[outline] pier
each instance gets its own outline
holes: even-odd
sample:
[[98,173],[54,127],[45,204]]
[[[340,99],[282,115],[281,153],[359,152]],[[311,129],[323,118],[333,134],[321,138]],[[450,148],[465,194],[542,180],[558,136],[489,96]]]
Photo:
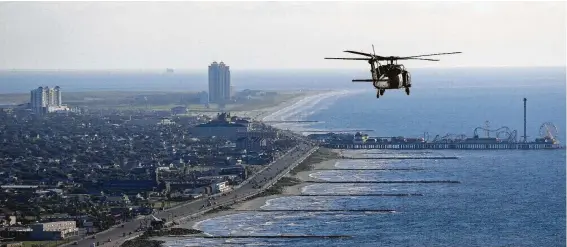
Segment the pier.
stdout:
[[429,143],[426,142],[422,143],[396,143],[352,144],[336,144],[328,143],[320,145],[326,148],[337,149],[380,149],[403,150],[423,150],[427,149],[438,150],[448,149],[457,150],[545,150],[562,149],[566,148],[558,144],[546,143],[493,143],[489,144],[473,143]]

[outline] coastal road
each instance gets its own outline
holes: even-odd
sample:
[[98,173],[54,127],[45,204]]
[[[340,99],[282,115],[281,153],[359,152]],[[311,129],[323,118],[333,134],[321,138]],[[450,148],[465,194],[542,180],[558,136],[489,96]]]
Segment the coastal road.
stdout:
[[[251,194],[260,191],[256,188],[262,187],[266,184],[273,181],[272,179],[302,158],[307,153],[315,147],[302,141],[301,143],[275,161],[266,169],[264,169],[255,175],[249,182],[237,187],[228,194],[211,197],[213,204],[215,201],[217,206],[223,204],[239,199],[247,197]],[[124,223],[122,227],[115,227],[97,234],[95,239],[88,238],[78,241],[77,245],[70,246],[89,247],[94,243],[99,242],[105,246],[117,246],[121,241],[116,240],[123,238],[123,233],[127,234],[131,232],[133,235],[139,232],[135,232],[140,226],[143,220],[142,218],[138,218],[132,221]],[[193,214],[203,210],[203,206],[207,203],[207,199],[201,199],[154,214],[157,218],[174,219]],[[110,238],[112,241],[105,244]]]

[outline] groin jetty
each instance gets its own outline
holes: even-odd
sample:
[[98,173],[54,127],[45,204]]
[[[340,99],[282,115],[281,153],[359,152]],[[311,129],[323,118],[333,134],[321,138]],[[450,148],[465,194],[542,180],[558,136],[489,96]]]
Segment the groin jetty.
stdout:
[[366,197],[370,197],[391,196],[396,197],[413,196],[423,196],[423,194],[417,194],[397,193],[394,194],[390,193],[382,193],[374,194],[376,193],[372,193],[370,194],[300,194],[295,196],[299,196],[320,197],[346,197],[351,196]]
[[194,238],[217,239],[235,239],[258,238],[269,239],[280,238],[305,239],[307,238],[332,239],[349,238],[353,237],[349,235],[241,235],[213,236],[198,236],[190,235],[184,236],[174,235],[170,237],[179,237]]
[[430,157],[355,157],[341,156],[341,159],[365,160],[441,160],[458,159],[458,157],[454,156],[450,156]]
[[397,211],[390,209],[275,209],[271,210],[263,209],[259,209],[255,210],[236,210],[234,211],[245,212],[371,212],[390,213],[394,213]]
[[423,180],[421,181],[417,180],[415,181],[305,181],[305,183],[321,183],[342,184],[348,184],[346,183],[355,184],[371,184],[376,183],[374,184],[386,183],[390,184],[407,183],[461,183],[460,181],[446,180]]
[[421,168],[370,168],[366,169],[362,168],[343,168],[345,169],[338,168],[332,169],[328,168],[324,168],[322,169],[314,169],[314,171],[328,170],[331,171],[410,171],[425,170],[427,169]]

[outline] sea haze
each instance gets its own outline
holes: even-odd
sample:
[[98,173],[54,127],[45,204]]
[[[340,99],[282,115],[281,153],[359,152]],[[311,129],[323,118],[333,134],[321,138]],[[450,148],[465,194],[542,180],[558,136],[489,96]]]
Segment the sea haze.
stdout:
[[[182,71],[171,73],[146,71],[102,71],[92,72],[70,71],[0,71],[0,93],[26,93],[30,90],[43,85],[59,85],[66,92],[87,91],[106,91],[110,90],[131,91],[198,91],[207,90],[207,71],[205,66],[202,71]],[[565,86],[565,68],[442,68],[438,69],[424,68],[411,69],[414,88],[452,88],[488,86],[493,87],[530,87]],[[370,78],[370,70],[365,68],[366,64],[361,63],[361,70],[278,70],[244,71],[231,67],[232,83],[237,90],[249,89],[270,90],[287,90],[310,89],[322,90],[335,89],[366,89],[373,90],[369,83],[352,83],[351,79],[365,79]]]

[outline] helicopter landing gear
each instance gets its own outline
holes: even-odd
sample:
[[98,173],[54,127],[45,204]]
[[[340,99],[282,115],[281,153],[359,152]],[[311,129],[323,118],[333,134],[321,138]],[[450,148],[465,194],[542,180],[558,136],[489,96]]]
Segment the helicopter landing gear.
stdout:
[[409,95],[410,95],[410,90],[407,86],[405,89],[406,94]]
[[385,91],[385,89],[377,89],[377,91],[376,98],[380,98],[379,97],[384,95]]

